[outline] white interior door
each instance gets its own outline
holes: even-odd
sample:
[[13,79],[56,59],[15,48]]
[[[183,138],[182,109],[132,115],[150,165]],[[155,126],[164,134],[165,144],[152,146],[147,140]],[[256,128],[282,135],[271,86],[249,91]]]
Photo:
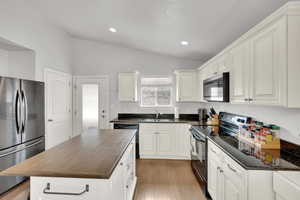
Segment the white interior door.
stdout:
[[72,76],[68,74],[48,69],[45,69],[45,77],[46,99],[46,150],[61,143],[67,140],[72,137]]
[[108,77],[75,77],[74,81],[75,83],[75,90],[74,95],[75,103],[74,101],[75,109],[75,118],[74,116],[75,124],[74,122],[75,135],[78,135],[86,131],[93,129],[109,129],[109,107],[108,102],[109,98],[108,87]]

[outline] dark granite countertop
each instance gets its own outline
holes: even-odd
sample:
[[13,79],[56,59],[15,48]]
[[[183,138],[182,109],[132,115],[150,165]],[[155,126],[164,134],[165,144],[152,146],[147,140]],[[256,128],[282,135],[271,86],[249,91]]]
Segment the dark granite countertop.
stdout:
[[294,171],[300,171],[300,147],[284,141],[282,141],[281,150],[274,150],[260,149],[251,144],[247,143],[236,138],[231,136],[209,135],[208,139],[219,147],[228,155],[237,162],[243,167],[248,170],[275,170]]
[[130,124],[149,123],[185,123],[197,126],[214,125],[216,124],[206,123],[208,122],[199,121],[198,116],[197,114],[181,114],[179,115],[179,119],[175,119],[173,114],[165,114],[161,115],[159,119],[155,119],[155,114],[131,114],[121,113],[123,114],[119,114],[118,118],[111,120],[110,123],[119,124]]
[[123,124],[131,124],[148,123],[185,123],[197,126],[213,125],[215,125],[210,123],[193,120],[183,119],[145,119],[145,118],[121,119],[116,118],[116,119],[111,120],[110,123]]

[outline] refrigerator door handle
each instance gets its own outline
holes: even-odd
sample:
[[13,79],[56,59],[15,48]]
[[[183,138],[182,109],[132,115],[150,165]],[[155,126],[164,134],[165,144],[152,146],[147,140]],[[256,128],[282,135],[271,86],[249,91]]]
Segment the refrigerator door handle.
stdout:
[[21,120],[22,120],[21,117],[21,98],[19,90],[18,90],[16,94],[16,105],[15,109],[16,117],[16,126],[18,135],[20,133],[21,123],[22,123]]
[[28,116],[28,113],[27,100],[26,96],[23,90],[21,91],[22,97],[22,124],[21,133],[24,133],[25,129]]

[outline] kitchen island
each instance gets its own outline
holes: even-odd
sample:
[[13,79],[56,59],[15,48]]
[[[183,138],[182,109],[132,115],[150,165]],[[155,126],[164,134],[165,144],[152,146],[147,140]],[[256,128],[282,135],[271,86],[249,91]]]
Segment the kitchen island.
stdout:
[[19,164],[6,170],[1,172],[0,175],[11,176],[26,176],[30,177],[30,192],[31,200],[66,200],[70,199],[75,200],[93,200],[100,199],[123,200],[132,199],[136,183],[135,160],[135,130],[94,130],[76,137]]

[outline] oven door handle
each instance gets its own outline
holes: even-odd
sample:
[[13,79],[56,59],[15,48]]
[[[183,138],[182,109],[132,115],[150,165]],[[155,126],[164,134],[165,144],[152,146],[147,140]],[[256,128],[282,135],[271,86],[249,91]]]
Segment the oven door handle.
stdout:
[[206,143],[204,142],[207,142],[192,132],[192,134],[193,138],[194,138],[198,141]]

